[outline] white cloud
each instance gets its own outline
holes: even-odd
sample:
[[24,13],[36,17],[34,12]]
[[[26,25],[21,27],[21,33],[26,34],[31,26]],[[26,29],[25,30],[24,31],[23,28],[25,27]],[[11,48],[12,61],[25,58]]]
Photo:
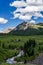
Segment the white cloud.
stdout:
[[29,15],[21,15],[20,14],[19,19],[26,20],[30,20],[31,18],[31,16]]
[[19,12],[18,14],[14,14],[14,18],[18,18],[20,16]]
[[0,17],[0,23],[3,24],[7,23],[8,21],[8,20]]
[[15,1],[12,3],[10,3],[10,6],[19,7],[23,7],[28,5],[23,1]]
[[43,16],[40,12],[36,12],[34,16],[36,16],[38,18],[39,17],[43,18]]
[[31,20],[30,23],[35,23],[33,24],[37,23],[33,20]]
[[[17,0],[15,1],[11,3],[10,2],[10,6],[13,6],[17,8],[13,13],[14,17],[14,19],[17,18],[24,20],[31,20],[31,19],[33,15],[36,20],[39,16],[40,17],[43,18],[43,15],[39,12],[43,11],[43,0],[26,0],[26,2],[23,0],[19,1]],[[24,7],[26,8],[21,8]],[[34,22],[33,19],[32,21]],[[19,12],[19,13],[18,14],[18,12]]]
[[1,33],[4,31],[0,30],[0,34]]
[[43,4],[43,0],[27,0],[25,1],[29,4],[41,4],[39,5]]

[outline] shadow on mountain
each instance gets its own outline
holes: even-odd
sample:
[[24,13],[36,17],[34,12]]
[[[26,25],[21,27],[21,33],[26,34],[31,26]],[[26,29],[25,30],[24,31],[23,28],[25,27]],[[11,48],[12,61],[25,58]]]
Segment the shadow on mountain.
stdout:
[[28,27],[26,30],[12,30],[9,34],[20,36],[24,36],[33,35],[43,35],[43,28],[39,27],[40,28],[36,29]]

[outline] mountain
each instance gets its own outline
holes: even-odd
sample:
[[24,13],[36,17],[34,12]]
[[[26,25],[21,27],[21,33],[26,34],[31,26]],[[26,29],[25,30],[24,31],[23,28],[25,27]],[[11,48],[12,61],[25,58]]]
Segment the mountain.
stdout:
[[14,27],[10,27],[1,32],[0,33],[4,34],[8,34],[10,31],[14,29]]
[[41,24],[36,24],[25,22],[24,22],[20,24],[15,28],[9,32],[9,34],[18,35],[22,35],[20,36],[27,35],[43,35],[43,25]]
[[24,22],[20,24],[14,28],[15,27],[10,27],[6,29],[2,32],[1,31],[0,35],[4,34],[2,35],[7,34],[18,35],[21,36],[19,35],[23,36],[27,35],[25,36],[32,35],[43,35],[43,23],[39,23],[35,24],[27,22]]
[[40,25],[43,26],[43,23],[39,23],[36,25]]

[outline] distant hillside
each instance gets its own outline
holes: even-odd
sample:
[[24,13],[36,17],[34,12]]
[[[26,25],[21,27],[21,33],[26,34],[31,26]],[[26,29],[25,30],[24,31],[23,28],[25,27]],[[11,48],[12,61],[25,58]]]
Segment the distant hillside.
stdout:
[[0,32],[0,34],[8,34],[10,32],[12,32],[10,31],[14,29],[14,27],[9,27],[4,30],[5,31]]
[[20,35],[43,35],[43,25],[41,24],[36,24],[25,22],[24,22],[20,24],[14,29],[12,30],[11,31],[9,34]]
[[39,23],[36,25],[40,25],[43,26],[43,23]]
[[6,29],[2,32],[5,33],[6,33],[6,34],[10,32],[10,31],[14,29],[14,27],[10,27]]

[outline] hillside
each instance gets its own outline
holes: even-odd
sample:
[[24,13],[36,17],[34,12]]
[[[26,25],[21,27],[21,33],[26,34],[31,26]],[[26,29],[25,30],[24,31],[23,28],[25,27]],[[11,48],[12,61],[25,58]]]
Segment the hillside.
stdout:
[[39,24],[35,24],[26,22],[24,22],[20,24],[14,29],[12,30],[11,31],[9,34],[20,35],[43,35],[43,25]]
[[36,25],[40,25],[43,26],[43,23],[39,23]]
[[9,27],[7,28],[3,31],[0,32],[0,34],[8,34],[12,29],[13,31],[14,27]]

